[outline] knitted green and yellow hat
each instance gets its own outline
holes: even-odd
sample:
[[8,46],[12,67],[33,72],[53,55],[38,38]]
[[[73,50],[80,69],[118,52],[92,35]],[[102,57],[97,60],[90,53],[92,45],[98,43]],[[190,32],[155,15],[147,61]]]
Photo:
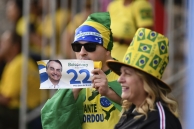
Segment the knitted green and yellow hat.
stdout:
[[73,43],[75,43],[79,41],[85,41],[90,42],[97,43],[101,45],[109,51],[111,51],[113,46],[113,42],[112,33],[110,27],[111,22],[110,17],[110,16],[109,12],[100,12],[98,13],[94,13],[88,16],[87,20],[81,25],[76,29]]
[[119,75],[120,75],[120,70],[121,66],[129,66],[145,72],[150,75],[157,79],[160,84],[170,92],[171,88],[161,80],[162,76],[167,65],[169,61],[169,43],[168,39],[164,36],[163,35],[151,30],[143,28],[139,28],[133,38],[133,40],[127,50],[123,59],[123,62],[120,62],[111,60],[107,61],[107,64],[110,69]]

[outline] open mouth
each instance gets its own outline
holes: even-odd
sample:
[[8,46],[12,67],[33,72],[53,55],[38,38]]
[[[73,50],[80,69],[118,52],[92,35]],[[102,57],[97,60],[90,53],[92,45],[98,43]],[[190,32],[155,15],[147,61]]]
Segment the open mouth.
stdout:
[[128,91],[129,89],[129,87],[122,87],[122,92]]

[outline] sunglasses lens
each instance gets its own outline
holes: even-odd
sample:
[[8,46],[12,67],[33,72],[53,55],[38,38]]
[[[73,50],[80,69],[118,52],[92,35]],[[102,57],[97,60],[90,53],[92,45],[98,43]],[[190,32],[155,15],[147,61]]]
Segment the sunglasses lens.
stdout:
[[85,50],[89,52],[94,52],[96,49],[96,45],[98,44],[94,43],[88,43],[84,45]]
[[83,45],[84,47],[87,52],[93,52],[97,49],[96,48],[97,43],[88,43],[84,44],[74,43],[72,45],[71,43],[73,51],[76,52],[80,52],[82,47]]
[[71,44],[72,46],[73,51],[76,52],[80,52],[82,47],[82,45],[80,44]]

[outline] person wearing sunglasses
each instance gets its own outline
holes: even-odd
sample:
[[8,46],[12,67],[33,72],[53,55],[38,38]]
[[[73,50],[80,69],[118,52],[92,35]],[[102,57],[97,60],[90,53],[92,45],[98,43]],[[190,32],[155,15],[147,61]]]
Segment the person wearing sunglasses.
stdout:
[[109,129],[114,128],[114,126],[118,121],[121,108],[121,96],[120,98],[121,90],[121,85],[117,82],[118,76],[109,69],[106,64],[106,60],[114,60],[111,56],[111,51],[113,46],[112,33],[110,27],[110,16],[108,12],[103,12],[99,13],[94,13],[89,16],[85,22],[76,29],[73,43],[71,44],[72,48],[75,53],[77,59],[81,60],[85,60],[102,61],[102,69],[94,69],[91,73],[93,74],[92,78],[93,88],[76,89],[70,90],[66,89],[62,89],[58,90],[52,98],[47,101],[41,111],[42,123],[44,129],[52,129],[50,128],[59,129],[65,129],[63,128],[72,129],[97,129],[102,128]]
[[178,117],[179,117],[178,106],[176,100],[172,98],[169,94],[171,93],[171,87],[164,83],[161,79],[165,69],[169,61],[169,43],[167,38],[163,35],[149,29],[139,28],[136,33],[134,37],[132,42],[128,48],[122,62],[109,60],[107,64],[110,69],[120,76],[118,80],[122,87],[123,113],[119,121],[116,125],[114,129],[182,129],[181,124]]

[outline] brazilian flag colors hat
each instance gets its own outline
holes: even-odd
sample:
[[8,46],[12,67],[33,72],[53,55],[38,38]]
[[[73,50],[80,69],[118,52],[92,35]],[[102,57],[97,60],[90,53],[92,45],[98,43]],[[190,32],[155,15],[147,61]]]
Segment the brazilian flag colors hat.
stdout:
[[133,38],[133,40],[127,50],[125,54],[122,62],[110,60],[107,61],[107,64],[110,69],[117,74],[120,75],[120,68],[123,66],[128,66],[142,71],[156,78],[159,83],[163,88],[167,89],[167,92],[171,92],[171,88],[161,80],[162,76],[167,65],[169,61],[169,43],[168,39],[164,36],[163,35],[151,30],[143,28],[139,28]]
[[111,51],[113,46],[113,42],[112,33],[110,27],[111,22],[110,17],[110,16],[109,12],[97,12],[99,13],[94,13],[88,16],[87,20],[75,30],[75,34],[73,43],[75,43],[79,41],[85,41],[99,44],[101,45],[109,51]]

